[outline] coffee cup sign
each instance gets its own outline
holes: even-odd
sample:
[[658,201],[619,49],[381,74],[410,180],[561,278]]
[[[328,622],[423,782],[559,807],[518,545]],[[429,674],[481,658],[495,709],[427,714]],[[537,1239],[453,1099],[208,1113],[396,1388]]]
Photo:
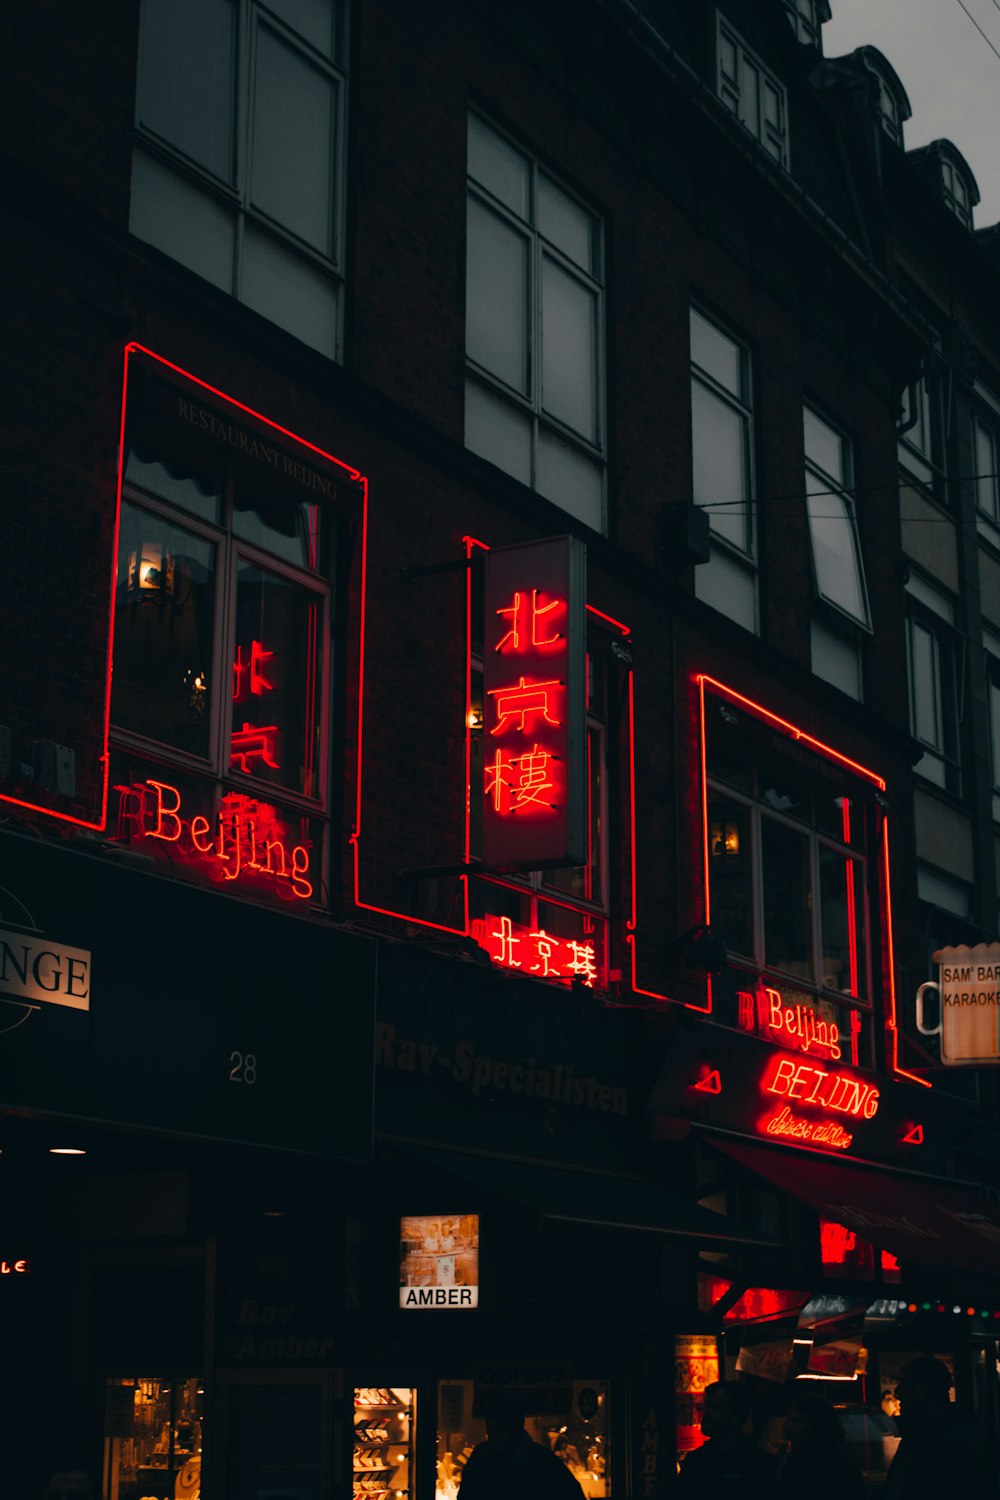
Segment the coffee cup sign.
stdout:
[[[977,1065],[1000,1061],[1000,943],[960,945],[934,951],[933,960],[939,967],[939,979],[922,984],[916,993],[916,1017],[918,1030],[926,1036],[939,1035],[941,1062],[950,1066]],[[940,1017],[935,1025],[925,1024],[924,997],[928,990],[937,991],[940,1001]]]

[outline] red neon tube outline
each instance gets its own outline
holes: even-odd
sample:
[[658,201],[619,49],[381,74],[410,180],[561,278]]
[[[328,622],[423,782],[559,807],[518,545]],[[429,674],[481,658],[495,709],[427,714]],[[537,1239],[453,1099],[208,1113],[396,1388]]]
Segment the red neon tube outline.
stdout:
[[757,716],[779,727],[794,739],[809,745],[823,755],[845,766],[874,784],[880,790],[886,790],[886,782],[881,776],[848,757],[742,694],[706,674],[697,674],[695,680],[704,686],[710,686],[722,695],[748,709]]
[[927,1088],[934,1087],[931,1081],[902,1068],[899,1064],[899,1035],[898,1028],[891,895],[888,825],[888,817],[884,813],[882,828],[882,850],[884,871],[887,945],[890,1011],[888,1026],[891,1044],[891,1063],[894,1073]]
[[587,603],[586,608],[587,612],[604,621],[611,625],[624,636],[628,637],[632,634],[629,627],[604,612]]
[[[848,930],[850,983],[852,996],[859,997],[858,947],[856,925],[857,916],[854,883],[854,862],[849,855],[846,861],[846,903]],[[850,799],[846,796],[842,802],[842,818],[844,843],[850,848],[851,830],[850,807]]]

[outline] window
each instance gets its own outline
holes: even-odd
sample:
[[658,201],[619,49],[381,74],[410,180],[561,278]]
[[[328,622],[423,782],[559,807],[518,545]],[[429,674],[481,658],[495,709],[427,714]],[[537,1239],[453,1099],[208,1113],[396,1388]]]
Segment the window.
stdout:
[[812,621],[812,662],[813,672],[859,700],[862,694],[859,627],[870,631],[870,619],[864,572],[853,502],[853,461],[850,440],[809,407],[804,408],[805,476],[814,583],[821,607]]
[[972,412],[972,430],[974,473],[973,479],[977,509],[981,520],[991,524],[980,528],[996,542],[995,528],[1000,527],[1000,403],[980,382],[976,382],[975,391],[976,402]]
[[923,483],[941,500],[945,500],[944,415],[942,408],[942,381],[936,368],[922,376],[904,391],[897,446],[899,463],[910,475]]
[[[798,1005],[813,1013],[808,1028],[825,1047],[836,1044],[835,1027],[846,1059],[848,1038],[857,1033],[859,1010],[871,1005],[869,880],[878,878],[874,859],[880,815],[873,788],[846,769],[799,744],[786,746],[780,735],[749,713],[707,693],[705,718],[706,796],[706,845],[712,934],[727,946],[731,970],[712,983],[720,1018],[781,1041]],[[762,996],[772,997],[761,1010]]]
[[159,1371],[156,1375],[107,1377],[105,1387],[105,1425],[102,1494],[163,1493],[165,1485],[176,1486],[176,1494],[200,1492],[205,1392],[201,1378]]
[[942,155],[941,162],[941,173],[942,191],[945,204],[963,226],[970,230],[973,228],[973,205],[980,200],[974,184],[970,182],[957,164]]
[[907,629],[910,715],[911,731],[925,751],[916,768],[918,774],[947,790],[956,793],[960,791],[958,744],[959,711],[957,689],[960,678],[960,638],[954,630],[954,606],[950,598],[917,575],[912,575],[907,585],[908,601]]
[[787,102],[784,88],[745,45],[739,36],[720,15],[718,19],[717,46],[717,91],[722,102],[779,165],[788,168]]
[[757,629],[754,508],[753,503],[753,446],[750,365],[749,351],[693,307],[690,314],[693,492],[695,502],[708,512],[712,542],[712,561],[695,570],[696,595],[751,630]]
[[343,20],[336,0],[273,0],[267,8],[258,0],[142,0],[130,229],[133,233],[328,355],[339,355],[343,256],[342,210],[344,138]]
[[799,42],[821,49],[821,24],[831,18],[829,0],[784,0],[786,10]]
[[902,83],[886,57],[876,47],[866,46],[858,49],[854,54],[874,81],[877,89],[877,102],[879,122],[883,131],[900,148],[904,147],[903,126],[905,121],[911,118],[911,107]]
[[603,298],[601,225],[598,219],[536,163],[473,114],[469,121],[468,152],[466,446],[599,531],[604,525]]
[[320,896],[327,794],[326,754],[327,676],[334,518],[314,497],[335,488],[316,457],[278,447],[264,431],[233,422],[227,414],[136,373],[131,379],[116,588],[112,720],[119,837],[169,866],[172,873],[268,901],[307,902]]
[[992,778],[992,815],[994,821],[1000,823],[1000,634],[984,631],[984,643],[986,654],[986,681],[988,700]]

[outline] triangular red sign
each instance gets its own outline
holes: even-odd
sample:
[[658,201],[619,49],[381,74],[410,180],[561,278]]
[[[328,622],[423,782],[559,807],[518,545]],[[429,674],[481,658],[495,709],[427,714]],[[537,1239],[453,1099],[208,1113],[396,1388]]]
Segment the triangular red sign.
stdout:
[[696,1090],[712,1094],[721,1094],[722,1088],[720,1075],[718,1069],[713,1069],[704,1077],[691,1086]]
[[924,1133],[922,1124],[915,1124],[902,1138],[902,1143],[918,1145],[924,1143]]

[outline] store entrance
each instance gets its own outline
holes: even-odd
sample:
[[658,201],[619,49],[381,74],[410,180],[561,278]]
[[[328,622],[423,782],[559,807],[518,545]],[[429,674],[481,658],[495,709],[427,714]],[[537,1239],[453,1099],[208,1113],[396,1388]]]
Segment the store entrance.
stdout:
[[338,1435],[334,1418],[335,1371],[259,1371],[221,1372],[218,1383],[217,1430],[225,1436],[221,1454],[216,1448],[216,1463],[225,1465],[212,1493],[252,1497],[256,1500],[328,1500]]

